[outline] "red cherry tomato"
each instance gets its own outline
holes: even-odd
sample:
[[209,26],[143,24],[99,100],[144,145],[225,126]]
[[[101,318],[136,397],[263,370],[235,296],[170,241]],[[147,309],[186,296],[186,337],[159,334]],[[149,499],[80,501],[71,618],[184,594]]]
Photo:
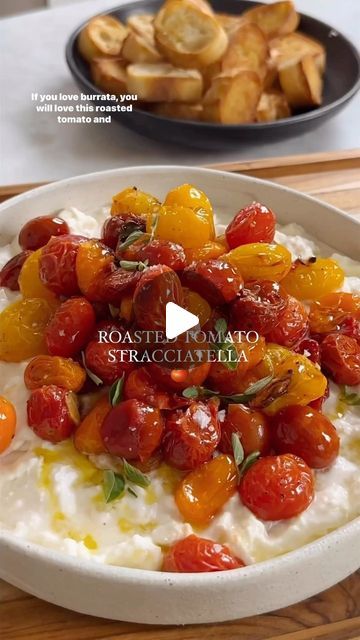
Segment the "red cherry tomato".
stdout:
[[65,235],[52,238],[42,250],[40,261],[40,280],[52,291],[57,295],[62,295],[68,297],[75,295],[79,293],[79,288],[76,276],[76,260],[79,244],[88,240],[87,238],[81,236],[71,235]]
[[145,232],[146,228],[146,223],[144,219],[134,214],[122,215],[124,214],[118,214],[120,215],[108,217],[105,221],[102,230],[102,239],[105,244],[112,249],[116,250],[119,242],[125,241],[127,237],[135,231]]
[[20,231],[18,240],[20,247],[24,250],[36,250],[46,245],[52,237],[57,237],[71,233],[70,232],[68,225],[62,218],[54,216],[41,216],[32,219],[25,224]]
[[172,369],[153,363],[149,365],[149,370],[156,381],[167,389],[171,389],[175,391],[181,391],[190,386],[201,386],[206,379],[209,373],[211,364],[206,362],[203,364],[186,369]]
[[240,245],[261,242],[272,243],[274,239],[276,219],[275,214],[268,208],[264,205],[254,202],[241,210],[237,213],[232,221],[228,226],[225,233],[227,242],[230,249],[235,248]]
[[297,516],[308,508],[314,497],[314,479],[312,471],[302,459],[292,454],[264,457],[255,462],[244,475],[239,486],[239,493],[243,504],[247,507],[259,518],[266,521],[273,521],[287,519]]
[[278,283],[265,280],[263,281],[256,281],[247,283],[245,288],[241,291],[239,298],[234,301],[231,308],[231,313],[232,325],[235,329],[248,331],[253,330],[264,336],[278,325],[284,313],[288,303],[288,296],[282,292]]
[[340,325],[340,329],[339,330],[342,334],[352,338],[356,340],[360,345],[360,320],[356,318],[352,317],[347,317],[343,319]]
[[270,331],[267,335],[267,341],[275,343],[287,347],[292,347],[304,338],[308,330],[308,313],[302,303],[292,296],[288,296],[288,303],[277,326]]
[[294,350],[298,353],[305,356],[309,358],[313,363],[318,364],[320,363],[320,346],[316,339],[308,338],[304,338],[296,347]]
[[193,263],[184,270],[182,276],[182,281],[183,285],[199,294],[213,306],[221,305],[230,302],[236,298],[243,286],[243,279],[230,264],[219,259],[215,259],[205,262],[201,262]]
[[50,355],[69,357],[76,355],[84,346],[90,338],[94,330],[96,320],[94,311],[90,303],[84,298],[71,298],[62,303],[59,308],[55,311],[54,315],[47,326],[45,332],[46,345]]
[[354,338],[339,333],[329,335],[321,342],[321,362],[324,369],[332,378],[336,383],[345,385],[354,386],[360,383],[360,346]]
[[0,272],[0,286],[5,287],[13,291],[19,291],[19,284],[18,280],[21,269],[23,265],[27,258],[31,255],[32,251],[23,251],[16,255],[9,260],[2,268]]
[[101,379],[104,384],[108,385],[112,384],[125,373],[132,371],[136,365],[132,361],[132,356],[129,351],[134,349],[134,345],[127,343],[118,343],[114,344],[101,342],[97,340],[92,340],[87,345],[85,351],[85,360],[87,368],[93,373]]
[[165,555],[162,568],[163,571],[170,572],[195,573],[221,571],[244,567],[244,563],[233,555],[231,553],[227,546],[215,542],[192,534],[186,538],[175,543]]
[[138,460],[145,462],[150,459],[155,450],[159,447],[164,427],[163,419],[158,409],[135,399],[130,399],[122,402],[111,410],[104,420],[101,430],[103,441],[109,453],[116,456],[123,457],[128,460]]
[[134,293],[133,306],[135,321],[138,327],[145,330],[165,330],[166,322],[166,303],[171,302],[183,307],[183,294],[180,280],[176,272],[164,265],[158,265],[149,268],[144,271],[137,285]]
[[137,284],[140,280],[142,274],[138,271],[130,271],[120,268],[112,272],[99,282],[98,294],[101,301],[115,306],[119,306],[123,298],[133,293]]
[[76,397],[73,393],[63,388],[53,385],[48,385],[37,389],[32,392],[27,404],[27,411],[28,423],[37,436],[53,443],[57,443],[69,438],[79,423],[80,419]]
[[339,453],[340,440],[336,430],[332,423],[322,414],[314,409],[304,406],[295,405],[286,407],[273,416],[273,433],[275,450],[279,453],[291,453],[302,458],[311,468],[321,469],[329,467],[335,460]]
[[147,261],[150,266],[161,264],[167,266],[175,271],[178,271],[184,269],[186,265],[186,256],[183,248],[181,245],[168,241],[155,240],[138,246],[136,259],[144,262]]
[[167,463],[179,469],[186,470],[194,469],[211,458],[219,442],[221,433],[217,415],[218,407],[217,402],[211,401],[207,403],[199,401],[200,402],[192,402],[185,412],[178,410],[173,413],[167,418],[165,433],[163,439],[163,449],[164,457]]
[[184,406],[188,403],[185,398],[178,397],[173,394],[165,390],[154,381],[149,368],[144,367],[140,367],[130,373],[125,383],[124,392],[124,398],[129,399],[138,399],[162,410],[174,409],[180,406]]
[[259,411],[250,409],[250,408],[240,404],[229,404],[226,415],[224,420],[221,424],[221,439],[219,447],[222,452],[231,454],[233,452],[232,441],[232,434],[234,433],[238,435],[246,456],[258,450],[263,455],[269,452],[271,444],[271,431],[268,417]]

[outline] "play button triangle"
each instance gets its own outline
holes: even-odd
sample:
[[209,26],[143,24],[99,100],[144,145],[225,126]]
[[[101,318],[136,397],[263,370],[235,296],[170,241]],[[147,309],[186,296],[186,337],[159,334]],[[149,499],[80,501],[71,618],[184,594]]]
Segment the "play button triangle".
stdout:
[[199,324],[199,318],[195,315],[174,303],[170,302],[166,304],[166,335],[167,339],[172,339],[191,329]]

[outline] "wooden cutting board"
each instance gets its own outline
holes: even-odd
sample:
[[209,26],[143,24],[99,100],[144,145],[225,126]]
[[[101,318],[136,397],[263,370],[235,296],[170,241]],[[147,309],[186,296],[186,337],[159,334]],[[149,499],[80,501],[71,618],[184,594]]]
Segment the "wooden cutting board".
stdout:
[[[0,638],[7,640],[198,640],[279,640],[360,640],[360,572],[357,572],[333,588],[302,603],[272,613],[233,622],[213,625],[193,626],[182,628],[148,626],[102,620],[74,613],[36,599],[0,580]],[[360,149],[343,153],[321,154],[262,160],[211,166],[272,180],[278,183],[295,188],[341,208],[360,219]],[[36,186],[31,184],[0,188],[0,201],[4,200]]]

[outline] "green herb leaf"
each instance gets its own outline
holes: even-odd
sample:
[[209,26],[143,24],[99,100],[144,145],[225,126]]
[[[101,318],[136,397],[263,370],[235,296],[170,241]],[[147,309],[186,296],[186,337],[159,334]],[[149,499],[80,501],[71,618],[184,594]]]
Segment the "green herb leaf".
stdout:
[[111,304],[108,305],[110,313],[112,317],[113,318],[114,318],[118,317],[119,313],[119,308],[118,308]]
[[255,395],[261,391],[265,388],[271,383],[273,379],[273,375],[269,375],[257,381],[251,385],[246,389],[244,393],[247,395]]
[[102,379],[100,378],[89,369],[88,368],[86,364],[85,355],[83,351],[82,353],[82,358],[83,366],[89,378],[98,386],[99,386],[104,384]]
[[116,248],[117,253],[121,252],[130,246],[139,239],[142,238],[149,238],[149,234],[139,230],[135,230],[122,242],[118,244],[117,249]]
[[230,342],[226,342],[219,346],[219,359],[222,364],[228,369],[233,371],[237,369],[238,365],[238,354],[234,344]]
[[110,404],[114,407],[119,404],[122,400],[123,389],[124,385],[125,378],[125,374],[123,372],[123,375],[116,381],[113,384],[110,388],[109,393],[109,398]]
[[198,398],[199,394],[198,387],[194,386],[190,386],[190,387],[185,388],[182,393],[183,397],[190,399],[194,399]]
[[190,386],[183,390],[182,394],[184,398],[193,399],[211,397],[215,396],[220,397],[218,393],[212,390],[199,386]]
[[120,497],[124,493],[125,487],[125,480],[122,475],[118,474],[111,470],[105,470],[103,476],[103,489],[106,503],[109,503]]
[[216,320],[215,327],[216,332],[222,336],[224,336],[227,330],[227,322],[225,318],[220,318]]
[[130,487],[127,487],[127,490],[129,494],[136,498],[138,498],[138,496],[136,492]]
[[240,470],[240,477],[242,477],[249,469],[259,458],[260,457],[260,453],[259,451],[255,451],[248,455],[245,459],[240,467],[239,472]]
[[237,466],[241,465],[244,460],[245,454],[244,455],[244,450],[239,437],[237,433],[232,433],[231,441],[232,445],[233,453],[235,462]]
[[155,237],[155,235],[157,227],[159,220],[159,213],[156,213],[152,221],[151,228],[151,232],[149,240],[151,242]]
[[341,391],[340,400],[344,402],[346,404],[350,406],[360,406],[360,394],[357,393],[352,390],[352,387],[347,386],[343,386]]
[[126,479],[131,482],[140,487],[145,488],[150,485],[150,479],[137,468],[133,466],[123,458],[123,472]]
[[121,260],[119,264],[121,268],[127,271],[143,271],[148,265],[147,261],[144,262],[140,261],[135,261]]

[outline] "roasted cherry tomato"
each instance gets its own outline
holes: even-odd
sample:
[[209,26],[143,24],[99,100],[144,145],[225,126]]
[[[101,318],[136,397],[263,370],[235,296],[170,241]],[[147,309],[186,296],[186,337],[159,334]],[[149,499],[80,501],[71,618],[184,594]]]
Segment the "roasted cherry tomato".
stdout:
[[17,418],[15,409],[12,403],[8,400],[2,396],[0,396],[0,455],[10,446],[11,442],[15,435]]
[[224,421],[221,424],[221,439],[219,447],[222,452],[230,454],[233,452],[232,441],[232,435],[235,433],[239,437],[246,456],[258,450],[263,456],[269,452],[271,445],[271,432],[269,418],[261,412],[240,404],[229,404]]
[[130,350],[134,350],[134,345],[131,343],[113,343],[102,342],[97,339],[90,341],[87,345],[85,351],[85,360],[87,368],[93,373],[100,378],[103,383],[107,385],[111,385],[125,373],[132,371],[135,366],[131,358]]
[[323,415],[314,409],[294,404],[283,409],[272,418],[274,445],[277,453],[290,453],[300,457],[312,468],[321,469],[329,467],[335,460],[339,453],[340,440],[336,430],[332,423]]
[[354,386],[360,383],[360,346],[355,339],[342,334],[330,334],[321,342],[321,362],[324,369],[332,378],[336,383],[345,385]]
[[204,192],[193,185],[185,183],[169,191],[165,199],[164,204],[169,206],[174,205],[178,205],[191,208],[195,210],[201,208],[212,214],[213,209],[210,201]]
[[203,464],[185,476],[177,488],[175,494],[175,501],[179,510],[185,521],[197,526],[206,526],[211,520],[221,509],[235,492],[238,480],[238,475],[236,466],[232,457],[225,455],[220,455],[215,458]]
[[311,303],[309,319],[311,332],[317,334],[326,334],[340,330],[344,322],[350,318],[356,320],[360,320],[360,295],[340,292],[341,293],[330,293]]
[[291,254],[285,247],[276,244],[260,243],[259,242],[239,246],[233,249],[223,256],[223,259],[233,265],[237,272],[241,274],[245,282],[257,280],[272,280],[277,282],[283,279],[287,275],[290,270],[292,262]]
[[71,235],[65,235],[58,237],[52,238],[42,250],[40,260],[40,279],[53,293],[69,297],[79,293],[79,288],[76,276],[76,258],[79,247],[82,242],[88,241],[88,239],[81,236]]
[[244,566],[243,562],[231,554],[230,550],[225,546],[208,539],[201,538],[193,534],[174,544],[165,555],[163,563],[162,570],[166,572],[171,572],[194,573],[220,571],[240,568]]
[[263,242],[264,243],[273,243],[275,232],[276,218],[272,210],[261,204],[254,202],[239,211],[226,229],[226,239],[230,249],[236,248],[240,245]]
[[125,383],[124,392],[125,399],[138,399],[162,410],[174,409],[178,406],[182,406],[187,403],[185,398],[176,397],[157,384],[154,378],[151,374],[150,368],[140,367],[130,373]]
[[287,347],[292,347],[304,338],[308,330],[308,314],[303,304],[291,296],[289,296],[287,305],[277,326],[272,329],[267,336],[267,339],[271,342]]
[[147,462],[160,444],[164,426],[162,415],[158,409],[135,399],[130,399],[122,402],[113,408],[106,416],[101,429],[102,438],[106,448],[110,454],[124,458],[128,460],[139,460],[142,462]]
[[272,281],[265,280],[259,281],[249,282],[241,292],[239,298],[234,301],[231,308],[231,314],[232,324],[235,329],[248,331],[253,330],[262,335],[266,335],[279,324],[287,306],[288,302],[288,296],[282,292],[278,283]]
[[342,320],[339,331],[344,335],[348,336],[356,340],[360,346],[360,320],[356,318],[347,317]]
[[209,304],[203,297],[194,291],[191,291],[190,289],[183,287],[184,303],[184,307],[190,312],[197,316],[198,316],[200,326],[203,327],[209,320],[211,316],[212,312],[211,306]]
[[275,521],[293,518],[307,509],[314,498],[314,479],[312,471],[302,459],[292,454],[264,457],[255,462],[244,475],[239,487],[239,492],[242,502],[259,518],[266,521]]
[[174,204],[161,206],[158,211],[148,216],[147,225],[147,231],[150,233],[154,228],[154,235],[156,239],[178,243],[186,249],[202,247],[207,242],[214,239],[214,227],[213,216],[206,210],[202,208],[194,209],[184,206]]
[[40,278],[40,260],[42,252],[42,249],[38,249],[30,254],[24,263],[20,272],[18,280],[21,294],[25,298],[43,298],[47,300],[55,300],[55,295],[48,287],[44,285]]
[[219,442],[221,433],[217,413],[218,407],[216,402],[212,401],[206,402],[192,402],[185,412],[178,410],[172,413],[166,420],[166,428],[163,440],[163,446],[164,458],[170,465],[183,470],[189,470],[194,469],[210,459]]
[[227,245],[218,241],[207,241],[202,247],[194,248],[190,248],[184,249],[187,264],[191,264],[194,262],[206,262],[212,259],[217,259],[225,253],[227,249]]
[[111,216],[122,215],[128,215],[132,214],[145,217],[158,209],[161,203],[153,196],[139,190],[135,187],[129,187],[112,197]]
[[286,278],[282,281],[282,285],[287,292],[299,300],[307,300],[316,299],[341,287],[344,280],[344,271],[335,260],[328,258],[316,258],[305,263],[301,261],[296,261],[292,267]]
[[20,287],[19,286],[19,281],[18,281],[21,270],[24,263],[31,254],[31,251],[23,251],[13,257],[4,265],[0,271],[0,286],[5,287],[13,291],[18,291]]
[[53,316],[46,328],[45,337],[48,350],[51,355],[57,356],[70,357],[76,355],[83,348],[90,338],[95,328],[95,324],[96,320],[94,311],[90,303],[84,298],[72,298],[62,303]]
[[33,390],[27,404],[27,409],[28,423],[37,436],[53,443],[57,443],[70,437],[73,432],[80,421],[77,400],[74,394],[63,388],[53,385],[49,385]]
[[105,277],[101,282],[101,286],[99,288],[99,296],[103,302],[116,306],[120,305],[124,297],[133,294],[134,290],[142,275],[139,271],[129,271],[119,268]]
[[62,218],[54,216],[41,216],[32,219],[25,224],[20,231],[18,240],[20,247],[24,250],[36,250],[46,245],[52,237],[62,236],[70,233],[68,225]]
[[102,287],[104,279],[110,274],[115,271],[114,254],[107,247],[97,240],[90,240],[80,244],[77,252],[76,263],[76,276],[79,288],[83,295],[90,301],[102,301]]
[[178,271],[184,269],[186,265],[186,259],[184,250],[181,245],[170,241],[152,240],[140,248],[138,259],[149,264],[151,266],[161,264],[167,266],[175,271]]
[[44,336],[45,329],[50,319],[56,308],[55,305],[46,300],[37,298],[20,300],[6,307],[0,314],[0,359],[9,362],[19,362],[40,354],[47,354],[47,349]]
[[149,268],[144,271],[135,289],[133,305],[135,321],[139,328],[146,330],[165,330],[166,322],[166,303],[171,302],[183,307],[183,296],[181,283],[177,274],[171,269],[163,265],[158,265]]
[[296,352],[307,357],[310,361],[316,364],[320,364],[320,346],[317,340],[310,338],[304,338],[295,348]]
[[243,286],[243,279],[230,264],[222,260],[210,260],[207,262],[202,262],[194,263],[186,268],[182,275],[182,281],[185,286],[199,294],[213,306],[221,305],[230,302],[236,298]]
[[112,408],[106,395],[99,399],[95,405],[78,426],[74,434],[74,444],[77,450],[86,455],[99,455],[107,452],[101,434],[101,428],[104,420]]
[[117,249],[118,245],[125,241],[134,231],[138,231],[145,232],[146,226],[145,219],[133,214],[119,214],[110,217],[105,220],[102,230],[102,239],[105,245],[115,251]]
[[83,387],[86,379],[86,374],[83,368],[76,362],[72,360],[56,356],[40,355],[31,360],[25,369],[24,378],[25,385],[30,391],[41,387],[45,385],[54,385],[62,387],[70,391],[77,392]]
[[211,388],[223,394],[229,395],[242,392],[243,388],[242,381],[246,374],[257,365],[264,358],[266,349],[265,344],[265,339],[261,337],[256,341],[252,343],[245,340],[241,341],[234,340],[234,345],[237,353],[238,361],[237,365],[235,369],[231,369],[224,363],[220,361],[212,363],[208,377],[208,381]]
[[149,364],[149,370],[154,379],[165,388],[175,391],[181,391],[190,386],[199,386],[203,384],[209,374],[210,368],[210,363],[205,362],[203,364],[186,369],[173,369],[153,363]]

